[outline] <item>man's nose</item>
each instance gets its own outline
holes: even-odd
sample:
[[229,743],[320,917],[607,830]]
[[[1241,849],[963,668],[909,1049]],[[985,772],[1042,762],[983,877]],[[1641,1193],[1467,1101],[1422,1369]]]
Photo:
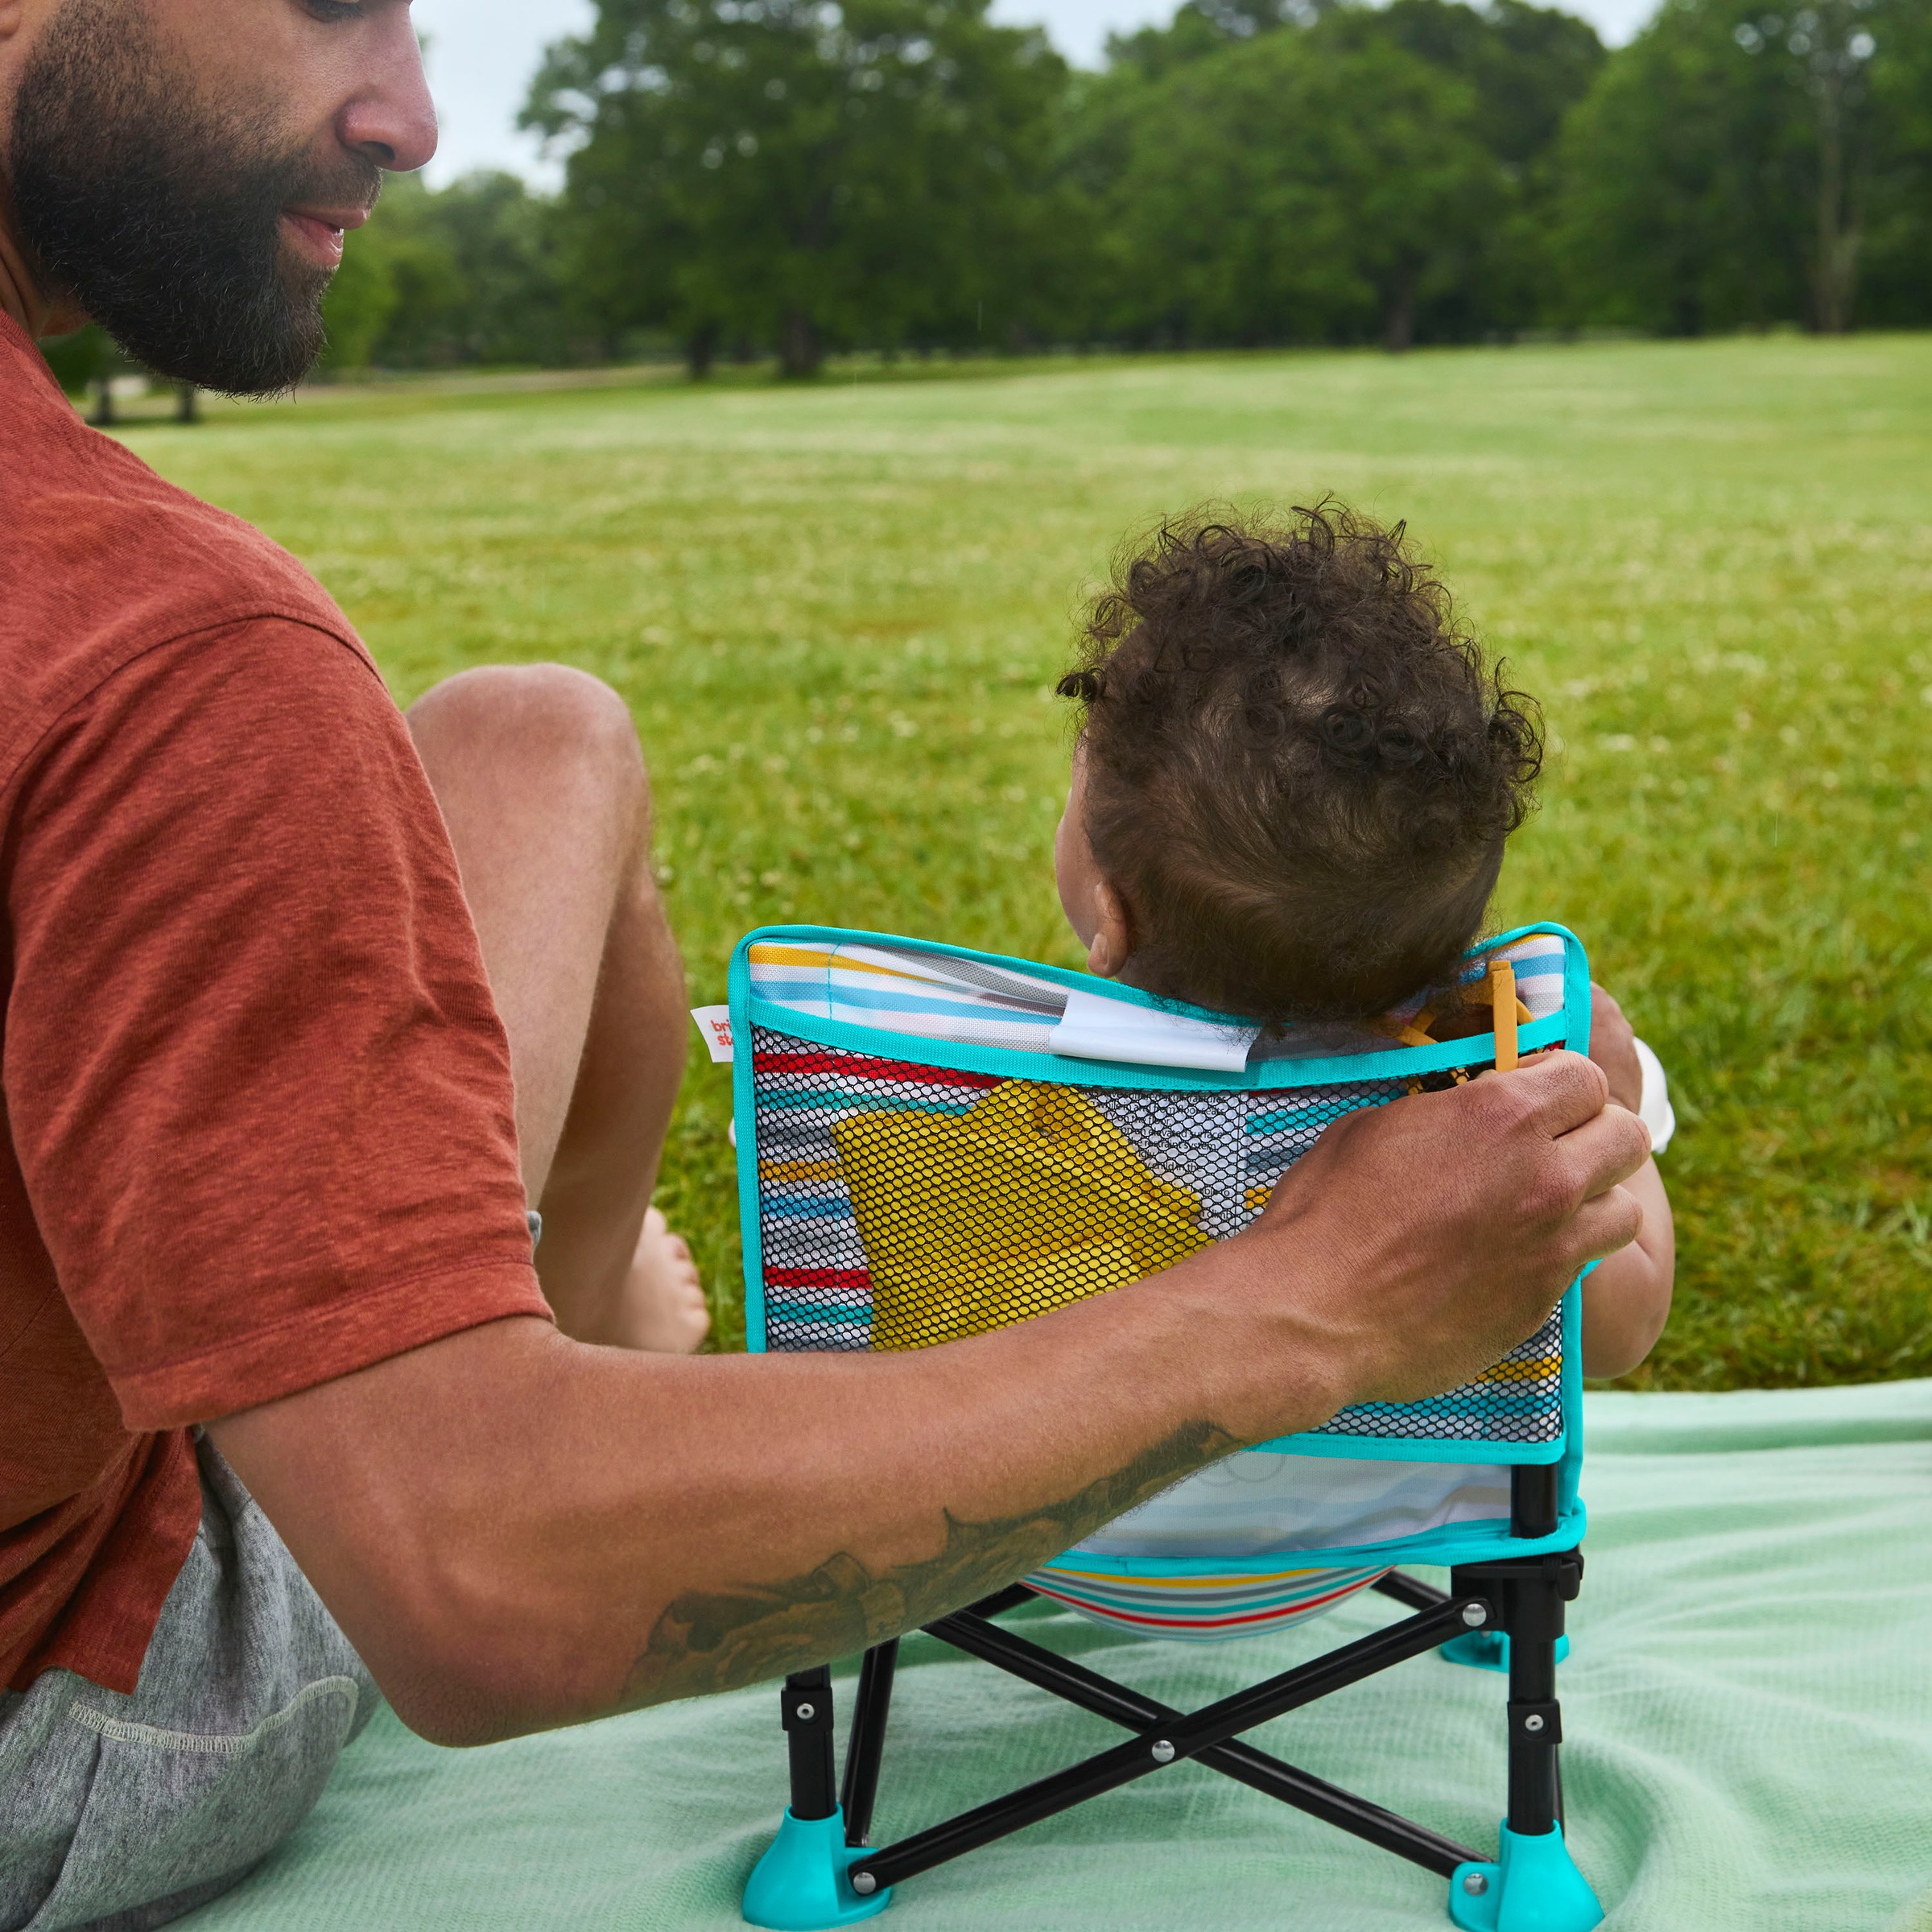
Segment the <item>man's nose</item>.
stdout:
[[366,80],[337,114],[336,134],[342,145],[360,151],[386,171],[414,171],[431,159],[437,145],[437,122],[423,67],[420,50],[407,6],[385,7],[371,17]]

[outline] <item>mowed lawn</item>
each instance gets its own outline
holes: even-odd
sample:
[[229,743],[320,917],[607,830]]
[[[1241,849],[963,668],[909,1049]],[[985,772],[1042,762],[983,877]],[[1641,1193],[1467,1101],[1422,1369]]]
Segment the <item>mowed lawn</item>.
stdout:
[[[1067,659],[1073,614],[1126,528],[1207,497],[1305,504],[1327,492],[1410,528],[1548,715],[1555,747],[1542,814],[1515,844],[1502,913],[1566,921],[1671,1070],[1681,1131],[1666,1164],[1679,1220],[1678,1312],[1640,1385],[1716,1388],[1932,1374],[1932,956],[1927,745],[1932,720],[1932,339],[1770,340],[1430,353],[1069,361],[948,378],[694,390],[676,383],[507,396],[376,392],[127,433],[170,477],[254,521],[308,561],[363,630],[402,700],[464,665],[557,658],[610,679],[634,707],[660,806],[659,869],[697,1002],[722,1000],[729,948],[753,924],[793,919],[882,928],[1077,964],[1051,893],[1048,854],[1067,762],[1067,720],[1049,687]],[[667,1162],[664,1201],[700,1251],[729,1345],[741,1339],[726,1071],[695,1059]]]

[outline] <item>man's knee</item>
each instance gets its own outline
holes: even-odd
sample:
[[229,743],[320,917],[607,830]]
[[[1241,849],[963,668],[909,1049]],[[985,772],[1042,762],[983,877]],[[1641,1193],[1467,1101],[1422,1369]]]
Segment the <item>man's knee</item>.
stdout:
[[588,772],[601,784],[634,799],[639,811],[649,810],[648,781],[634,723],[623,699],[602,680],[567,665],[549,664],[482,667],[458,674],[427,691],[408,712],[409,726],[431,769],[448,758],[485,761],[487,768],[505,774],[512,770]]

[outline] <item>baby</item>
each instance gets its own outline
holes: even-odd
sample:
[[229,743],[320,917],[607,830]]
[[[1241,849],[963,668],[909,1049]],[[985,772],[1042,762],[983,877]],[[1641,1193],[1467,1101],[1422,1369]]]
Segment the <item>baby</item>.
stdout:
[[[1156,994],[1264,1024],[1377,1021],[1424,997],[1438,1038],[1490,1030],[1488,1004],[1461,1007],[1462,956],[1483,935],[1507,839],[1531,810],[1542,754],[1538,712],[1455,620],[1446,589],[1392,530],[1329,502],[1283,521],[1199,515],[1162,526],[1146,548],[1124,558],[1087,617],[1085,663],[1059,682],[1084,713],[1055,855],[1061,902],[1095,972]],[[1662,1331],[1671,1298],[1674,1248],[1670,1206],[1653,1160],[1628,1184],[1644,1210],[1640,1238],[1593,1270],[1583,1289],[1582,1356],[1586,1375],[1614,1377],[1641,1364]],[[1645,1082],[1640,1048],[1613,1000],[1596,989],[1591,1051],[1618,1104],[1640,1112]]]

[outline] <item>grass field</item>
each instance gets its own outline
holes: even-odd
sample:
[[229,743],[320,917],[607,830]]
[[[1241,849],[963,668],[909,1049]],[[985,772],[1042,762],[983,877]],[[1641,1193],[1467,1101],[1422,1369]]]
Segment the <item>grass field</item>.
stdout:
[[[401,699],[469,663],[556,657],[605,676],[634,705],[661,803],[661,870],[698,1001],[720,1000],[729,947],[751,924],[788,918],[881,927],[1076,963],[1051,894],[1047,857],[1067,763],[1066,720],[1047,691],[1067,652],[1071,612],[1126,526],[1209,496],[1304,503],[1326,490],[1410,526],[1548,713],[1557,745],[1542,814],[1519,839],[1505,877],[1504,914],[1567,921],[1672,1071],[1682,1132],[1667,1160],[1681,1242],[1677,1315],[1639,1385],[1718,1388],[1932,1373],[1932,926],[1926,812],[1932,670],[1932,338],[1718,343],[1072,363],[967,379],[695,390],[680,385],[502,394],[386,391],[128,432],[133,445],[173,479],[254,520],[308,561],[364,631]],[[729,1340],[740,1335],[724,1070],[694,1063],[666,1169],[666,1206],[695,1237]]]

